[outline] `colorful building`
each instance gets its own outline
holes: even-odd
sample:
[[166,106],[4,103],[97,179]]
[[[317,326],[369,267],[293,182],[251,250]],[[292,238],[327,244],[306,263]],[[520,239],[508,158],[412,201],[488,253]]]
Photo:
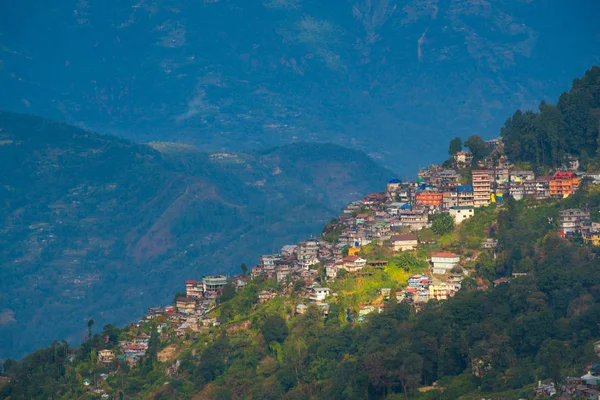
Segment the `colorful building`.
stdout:
[[574,193],[577,188],[579,184],[579,178],[572,172],[557,172],[549,181],[550,196],[558,198],[563,198],[568,196]]
[[583,241],[587,244],[589,244],[595,246],[600,246],[600,231],[598,230],[584,230],[586,231],[582,231],[582,235]]
[[443,193],[434,192],[430,191],[423,191],[416,194],[416,203],[422,205],[438,206],[442,206],[443,202]]
[[474,203],[473,205],[475,208],[488,206],[490,203],[491,186],[490,171],[488,170],[472,170],[472,179],[474,192],[473,193],[473,199]]

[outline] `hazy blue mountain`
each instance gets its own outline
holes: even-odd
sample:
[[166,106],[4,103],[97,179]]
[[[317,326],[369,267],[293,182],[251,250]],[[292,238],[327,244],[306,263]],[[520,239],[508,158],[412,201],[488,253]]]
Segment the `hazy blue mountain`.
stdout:
[[129,322],[149,306],[167,304],[176,290],[183,289],[184,279],[198,279],[209,273],[238,273],[241,262],[258,262],[258,256],[316,234],[347,203],[382,187],[391,174],[363,153],[328,144],[299,143],[257,152],[208,154],[189,146],[167,143],[140,145],[111,136],[98,135],[67,125],[31,116],[0,112],[0,358],[20,356],[55,339],[77,339],[85,331],[87,318],[93,318],[98,325]]
[[503,121],[517,108],[535,108],[542,98],[554,98],[570,86],[571,76],[579,76],[600,57],[600,30],[594,17],[600,14],[600,3],[592,1],[574,3],[555,0],[358,0],[354,1],[276,0],[241,1],[227,0],[72,0],[57,2],[25,0],[14,3],[0,17],[0,108],[42,115],[100,131],[118,134],[140,141],[155,140],[182,141],[210,150],[266,147],[299,140],[325,140],[365,150],[405,173],[414,173],[414,166],[444,157],[448,138],[473,134],[496,136]]

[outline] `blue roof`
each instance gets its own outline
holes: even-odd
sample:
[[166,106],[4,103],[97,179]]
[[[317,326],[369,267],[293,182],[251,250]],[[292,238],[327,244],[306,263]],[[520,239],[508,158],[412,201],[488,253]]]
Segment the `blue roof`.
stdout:
[[402,209],[410,209],[413,207],[409,204],[405,204],[400,207]]
[[402,181],[396,178],[392,178],[388,180],[388,183],[393,184],[398,184],[402,183]]
[[458,186],[457,191],[460,192],[470,192],[474,191],[473,186],[469,186],[465,185],[466,186]]

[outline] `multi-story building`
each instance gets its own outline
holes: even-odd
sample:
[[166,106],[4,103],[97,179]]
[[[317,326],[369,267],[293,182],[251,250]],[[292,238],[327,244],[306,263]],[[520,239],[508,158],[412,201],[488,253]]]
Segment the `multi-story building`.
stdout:
[[200,282],[193,280],[186,280],[186,296],[188,297],[197,298],[202,297],[203,290],[202,286],[202,282]]
[[491,187],[490,170],[472,170],[473,193],[474,207],[484,207],[490,204]]
[[579,184],[579,177],[576,176],[574,172],[557,172],[549,181],[549,186],[550,196],[558,198],[566,197],[574,193],[577,188]]
[[550,197],[549,182],[552,178],[552,177],[545,176],[541,176],[535,179],[535,198],[539,200],[546,199]]
[[98,350],[98,359],[97,357],[98,362],[103,363],[112,363],[115,357],[114,354],[111,350],[108,349]]
[[330,289],[326,287],[313,287],[310,295],[309,296],[309,300],[316,303],[321,303],[330,293]]
[[583,241],[587,244],[589,244],[595,246],[600,246],[600,230],[596,229],[591,229],[587,230],[582,230],[582,235]]
[[296,250],[297,260],[302,264],[307,266],[311,263],[318,259],[319,241],[314,239],[309,239],[299,244]]
[[570,234],[575,234],[581,232],[582,228],[589,223],[590,219],[590,212],[586,210],[578,209],[567,209],[559,212],[561,233],[565,235]]
[[437,180],[436,184],[442,191],[449,190],[456,190],[459,183],[459,179],[460,177],[458,173],[454,170],[443,170],[436,174]]
[[439,252],[431,254],[431,261],[433,265],[433,274],[445,274],[454,268],[460,261],[460,256],[456,254],[448,252]]
[[458,186],[457,191],[457,198],[458,200],[456,206],[474,206],[474,190],[473,186]]
[[447,191],[443,192],[442,208],[445,210],[451,209],[450,208],[458,205],[458,194],[457,190],[453,190],[451,191]]
[[455,152],[454,158],[455,162],[460,166],[464,167],[465,166],[470,166],[472,162],[472,157],[473,159],[472,153],[469,151],[460,151],[456,153]]
[[436,282],[436,283],[429,285],[428,292],[429,290],[429,299],[434,300],[446,300],[454,294],[454,292],[449,284],[445,282]]
[[416,204],[423,205],[427,205],[432,206],[441,207],[443,202],[443,193],[426,190],[419,192],[417,192],[416,197]]
[[418,238],[416,234],[407,234],[403,235],[396,235],[392,236],[390,240],[392,247],[394,251],[400,251],[413,250],[417,248],[418,244]]
[[399,190],[401,185],[402,185],[402,181],[398,179],[394,178],[391,179],[387,181],[386,192],[389,193],[395,193]]
[[273,254],[271,255],[261,255],[260,258],[260,265],[263,267],[274,267],[277,261],[281,260],[283,255],[279,254]]
[[212,291],[217,290],[221,288],[227,284],[227,277],[226,277],[222,275],[217,275],[219,276],[207,276],[203,278],[202,282],[204,291]]
[[474,207],[472,206],[458,206],[450,208],[449,213],[454,219],[455,223],[455,224],[459,224],[465,220],[471,218],[474,214]]
[[525,188],[523,184],[521,183],[519,184],[511,183],[509,190],[509,195],[515,199],[516,200],[521,200],[525,195]]
[[428,215],[424,209],[414,209],[412,210],[402,210],[399,215],[401,224],[405,226],[409,226],[411,230],[420,230],[428,224]]
[[178,312],[183,313],[192,313],[196,310],[197,302],[196,304],[196,299],[189,297],[180,297],[176,299],[176,305]]
[[513,183],[524,183],[527,181],[534,181],[535,179],[535,175],[533,171],[514,171],[510,172],[510,181]]

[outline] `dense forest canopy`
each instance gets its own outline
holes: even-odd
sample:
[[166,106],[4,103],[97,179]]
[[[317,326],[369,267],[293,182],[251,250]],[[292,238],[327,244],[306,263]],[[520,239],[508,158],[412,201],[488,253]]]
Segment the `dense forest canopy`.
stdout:
[[596,157],[600,144],[600,67],[594,66],[579,79],[575,79],[571,89],[560,96],[556,105],[549,104],[544,101],[540,104],[538,112],[517,110],[512,117],[507,120],[500,133],[505,145],[505,152],[513,162],[522,162],[544,167],[560,167],[566,155],[580,156],[580,161],[584,166],[589,163],[590,158]]

